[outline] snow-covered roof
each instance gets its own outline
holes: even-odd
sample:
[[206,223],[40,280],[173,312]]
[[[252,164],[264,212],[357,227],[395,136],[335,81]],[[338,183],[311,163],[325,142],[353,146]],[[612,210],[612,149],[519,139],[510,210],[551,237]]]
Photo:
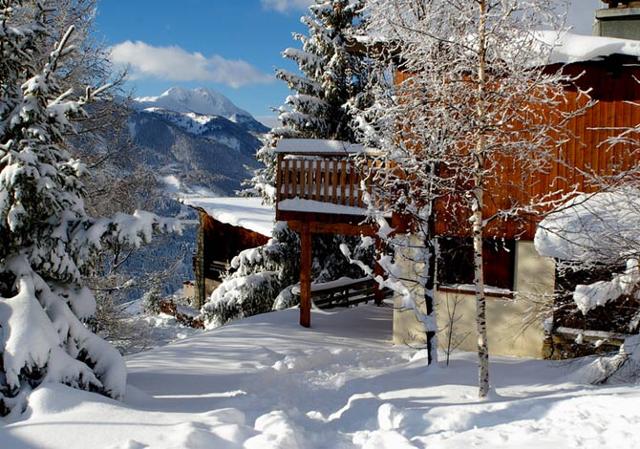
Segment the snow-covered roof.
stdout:
[[229,197],[186,197],[181,199],[183,203],[190,206],[203,209],[206,213],[218,221],[227,224],[244,228],[258,233],[268,237],[272,236],[272,231],[275,221],[275,208],[263,205],[261,198]]
[[580,195],[571,200],[543,220],[538,227],[534,242],[539,255],[561,259],[577,261],[621,257],[620,251],[623,247],[640,244],[640,235],[637,230],[640,219],[640,192],[634,191],[607,192]]
[[337,140],[309,139],[280,139],[275,150],[276,153],[299,154],[354,154],[363,152],[365,148],[361,145]]
[[635,40],[595,36],[581,35],[570,33],[558,33],[554,31],[539,31],[536,34],[544,44],[553,46],[550,63],[571,63],[583,61],[599,60],[603,58],[614,54],[631,56],[640,58],[640,41]]
[[[536,65],[542,64],[569,63],[598,60],[614,55],[622,55],[640,58],[640,41],[636,40],[597,36],[576,34],[568,32],[546,31],[534,31],[535,39],[540,41],[543,45],[552,47],[549,60],[543,61],[535,61]],[[369,35],[355,37],[356,42],[369,45],[389,43],[388,38],[378,31]]]

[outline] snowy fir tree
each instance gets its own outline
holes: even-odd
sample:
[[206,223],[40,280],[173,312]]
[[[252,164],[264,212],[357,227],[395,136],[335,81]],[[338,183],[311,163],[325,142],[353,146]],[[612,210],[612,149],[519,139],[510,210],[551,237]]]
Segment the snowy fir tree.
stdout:
[[83,273],[91,268],[93,257],[101,248],[116,244],[139,245],[149,240],[154,232],[179,230],[176,222],[143,212],[130,215],[116,214],[113,219],[88,217],[84,207],[84,189],[81,180],[85,167],[65,150],[65,136],[73,132],[73,120],[84,116],[83,106],[103,90],[87,91],[83,97],[72,100],[72,90],[61,90],[60,80],[65,74],[60,68],[64,60],[74,57],[74,47],[69,45],[74,28],[69,29],[51,51],[45,62],[41,59],[48,37],[49,11],[41,7],[27,24],[22,20],[33,12],[33,4],[14,0],[0,0],[0,333],[2,344],[0,348],[0,415],[21,412],[27,394],[40,384],[56,382],[118,398],[123,397],[127,372],[120,354],[110,345],[89,331],[84,323],[94,314],[96,305],[93,294],[82,282]]
[[277,109],[280,124],[264,137],[264,144],[257,154],[257,158],[265,167],[257,171],[251,182],[254,191],[260,195],[270,204],[275,200],[275,160],[274,149],[280,138],[307,138],[352,141],[355,137],[351,114],[346,106],[362,93],[367,83],[370,66],[367,59],[349,50],[349,45],[355,32],[363,26],[363,0],[316,0],[309,8],[309,14],[301,18],[301,22],[308,27],[308,34],[294,33],[293,38],[301,43],[302,48],[287,48],[282,54],[297,65],[299,74],[281,69],[276,71],[276,77],[286,83],[293,93],[286,98],[284,105]]
[[[264,146],[257,153],[258,160],[264,165],[248,183],[253,187],[248,193],[260,195],[268,205],[275,201],[276,158],[274,151],[278,141],[283,138],[308,138],[352,141],[355,137],[351,114],[348,105],[365,98],[362,94],[367,82],[370,64],[366,59],[349,51],[350,38],[363,24],[363,0],[317,0],[309,8],[309,14],[300,19],[308,28],[308,35],[295,33],[294,38],[302,44],[302,48],[288,48],[283,53],[284,57],[296,63],[300,73],[277,70],[276,77],[285,82],[293,92],[278,110],[280,125],[263,137]],[[283,224],[268,245],[240,255],[230,274],[202,310],[210,323],[223,323],[230,319],[271,310],[273,306],[280,307],[295,305],[298,297],[290,293],[293,285],[298,282],[300,250],[299,243],[292,244],[291,231]],[[317,282],[333,280],[342,276],[362,277],[362,272],[341,255],[340,246],[344,244],[355,248],[358,244],[358,238],[332,235],[313,237],[314,256],[313,279]],[[363,258],[371,263],[373,255],[369,254]]]

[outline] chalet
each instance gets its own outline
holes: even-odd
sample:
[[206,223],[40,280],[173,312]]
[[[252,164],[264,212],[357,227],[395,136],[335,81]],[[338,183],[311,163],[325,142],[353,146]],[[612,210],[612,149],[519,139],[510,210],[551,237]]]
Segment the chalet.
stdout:
[[[640,109],[630,103],[640,101],[640,41],[607,36],[616,20],[624,21],[624,37],[640,38],[640,8],[633,8],[640,2],[610,1],[610,8],[599,12],[596,30],[601,36],[582,36],[566,34],[554,53],[553,68],[560,67],[567,73],[579,76],[576,86],[567,86],[565,108],[569,111],[586,104],[588,100],[578,92],[588,90],[595,103],[586,113],[572,119],[568,126],[576,137],[565,142],[559,152],[559,162],[531,182],[531,195],[559,189],[588,192],[593,188],[585,181],[584,172],[607,174],[636,165],[639,157],[627,146],[621,145],[611,148],[601,145],[618,129],[640,124]],[[288,222],[290,227],[300,233],[302,243],[300,324],[310,326],[310,236],[314,233],[330,233],[375,235],[376,231],[371,225],[363,224],[366,213],[360,176],[354,166],[352,155],[367,152],[362,146],[332,141],[284,140],[277,148],[278,160],[276,219]],[[549,333],[563,325],[555,318],[546,330],[540,317],[554,303],[557,282],[555,259],[539,256],[533,244],[537,224],[535,220],[524,223],[507,223],[490,231],[500,242],[488,237],[485,249],[485,283],[489,285],[487,311],[490,350],[493,354],[538,357],[548,356]],[[440,327],[447,322],[447,310],[457,309],[455,336],[463,350],[475,350],[475,299],[470,287],[472,271],[463,233],[451,226],[450,211],[436,206],[435,231],[440,240],[442,259],[438,264],[451,268],[438,271],[436,301]],[[425,333],[413,310],[403,309],[401,301],[397,297],[393,325],[394,342],[414,345],[425,344]],[[509,196],[498,194],[502,186],[509,185],[509,173],[506,169],[504,182],[496,182],[488,196],[508,201]],[[500,204],[487,202],[485,216],[491,216]],[[391,227],[402,228],[402,221],[394,216],[388,216]],[[406,262],[403,277],[410,278],[415,268]],[[527,323],[523,322],[527,316],[535,317]]]
[[[640,55],[640,41],[574,35],[568,34],[556,51],[554,69],[561,65],[564,72],[578,77],[575,86],[567,86],[565,90],[566,103],[562,106],[567,112],[584,106],[589,99],[579,95],[579,90],[589,91],[590,99],[597,102],[583,114],[572,119],[567,126],[575,136],[560,148],[558,158],[547,172],[537,174],[529,183],[531,197],[556,190],[569,192],[575,189],[582,192],[592,192],[594,188],[583,174],[607,175],[626,170],[638,164],[640,155],[628,146],[620,145],[610,148],[604,143],[621,129],[637,126],[640,122],[640,108],[632,104],[640,102],[640,67],[637,60]],[[536,219],[517,223],[512,221],[498,224],[488,232],[500,240],[488,239],[485,245],[485,283],[497,288],[488,290],[487,314],[489,322],[489,346],[495,354],[542,357],[554,353],[548,333],[561,328],[574,328],[578,322],[572,318],[567,323],[555,315],[545,330],[541,319],[528,319],[542,316],[556,297],[560,287],[571,289],[580,279],[567,280],[558,276],[553,259],[539,256],[533,244],[537,226]],[[460,251],[461,236],[453,226],[449,211],[438,208],[435,223],[436,232],[441,238],[442,267],[457,267],[456,270],[439,270],[437,298],[439,322],[446,322],[445,314],[455,303],[459,319],[456,324],[457,340],[461,340],[473,326],[475,306],[473,292],[468,286],[472,282],[470,251]],[[508,208],[511,194],[502,187],[518,183],[510,177],[516,172],[505,170],[487,195],[492,199],[485,206],[484,214],[489,217],[502,208]],[[469,336],[460,345],[463,350],[475,349],[475,339]],[[413,326],[408,326],[409,332],[414,333]],[[585,326],[589,320],[579,322]]]
[[275,215],[273,207],[263,205],[260,198],[212,197],[187,197],[182,201],[198,211],[200,223],[197,240],[197,250],[194,259],[194,269],[196,276],[194,289],[195,305],[199,308],[204,304],[205,300],[220,283],[222,275],[226,272],[232,259],[243,250],[266,244],[271,236]]

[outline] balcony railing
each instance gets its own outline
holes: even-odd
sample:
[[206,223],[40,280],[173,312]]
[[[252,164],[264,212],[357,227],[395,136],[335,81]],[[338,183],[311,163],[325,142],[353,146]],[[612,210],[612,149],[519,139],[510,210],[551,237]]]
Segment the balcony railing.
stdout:
[[361,173],[357,170],[353,159],[345,157],[331,157],[288,155],[279,155],[278,161],[277,184],[277,198],[278,202],[288,199],[302,199],[360,208],[365,208],[362,185],[363,179]]

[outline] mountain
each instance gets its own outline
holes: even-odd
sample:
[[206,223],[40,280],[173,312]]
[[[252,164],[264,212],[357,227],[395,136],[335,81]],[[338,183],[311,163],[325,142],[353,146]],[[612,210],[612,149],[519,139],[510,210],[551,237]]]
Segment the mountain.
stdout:
[[262,145],[258,137],[269,130],[247,112],[241,109],[220,93],[204,88],[193,89],[171,88],[159,96],[135,98],[132,105],[133,111],[129,119],[130,134],[139,151],[138,157],[140,162],[153,169],[161,179],[171,179],[170,185],[184,192],[203,191],[221,195],[229,195],[241,188],[241,182],[249,177],[256,167],[255,152]]
[[[127,129],[106,130],[96,151],[122,155],[115,158],[106,157],[101,169],[124,179],[142,169],[143,179],[150,172],[158,182],[143,183],[130,197],[119,199],[132,207],[145,209],[166,216],[178,216],[186,221],[183,235],[170,235],[159,239],[133,253],[119,269],[120,273],[141,280],[150,279],[162,272],[163,294],[171,293],[180,288],[184,280],[193,279],[192,257],[196,240],[197,213],[179,202],[177,198],[185,194],[230,195],[242,188],[241,182],[250,177],[257,164],[255,153],[261,145],[259,137],[269,129],[258,122],[247,112],[236,106],[222,94],[202,88],[191,90],[173,88],[156,97],[137,98],[132,102],[121,101],[128,106]],[[140,297],[149,286],[142,281],[122,293],[128,300]],[[92,145],[78,145],[84,148]]]
[[168,90],[159,96],[141,97],[134,99],[134,107],[143,110],[165,110],[187,115],[198,117],[220,116],[240,125],[251,132],[260,133],[268,132],[268,128],[263,125],[253,118],[251,114],[235,105],[226,97],[218,92],[205,88],[198,88],[191,90],[175,87]]
[[216,115],[228,118],[234,115],[241,115],[250,116],[249,113],[239,108],[223,95],[207,88],[198,88],[191,90],[178,87],[173,87],[168,90],[159,96],[139,97],[134,100],[143,109],[151,107],[164,109],[182,113],[194,113],[204,115]]

